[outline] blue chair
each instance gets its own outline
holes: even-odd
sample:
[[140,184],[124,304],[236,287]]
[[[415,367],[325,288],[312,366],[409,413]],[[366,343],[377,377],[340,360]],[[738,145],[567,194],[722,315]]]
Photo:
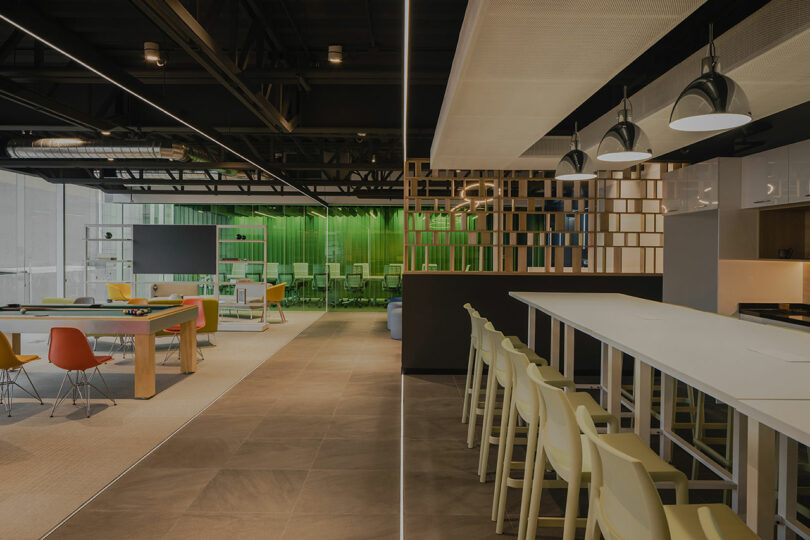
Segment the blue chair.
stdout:
[[392,309],[391,313],[390,324],[390,334],[392,339],[398,340],[402,341],[402,315],[403,309],[401,305]]
[[401,300],[396,302],[389,302],[387,306],[387,327],[390,331],[391,325],[392,311],[397,308],[401,308],[403,304]]

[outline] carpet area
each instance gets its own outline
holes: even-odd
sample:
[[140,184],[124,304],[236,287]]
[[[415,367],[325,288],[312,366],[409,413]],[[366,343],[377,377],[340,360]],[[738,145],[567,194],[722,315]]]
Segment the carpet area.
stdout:
[[[180,375],[177,355],[164,366],[160,365],[169,339],[162,337],[158,344],[156,378],[157,394],[149,400],[133,399],[133,358],[131,352],[125,360],[118,353],[116,360],[102,367],[102,372],[118,405],[94,396],[91,406],[91,418],[85,418],[85,410],[67,400],[62,403],[52,419],[49,414],[64,372],[47,362],[47,344],[44,335],[23,335],[23,354],[40,354],[43,359],[29,364],[29,373],[46,405],[15,392],[13,417],[0,416],[0,470],[4,488],[0,493],[0,513],[3,517],[3,537],[21,539],[41,537],[220,396],[321,317],[324,312],[298,312],[288,314],[288,324],[272,324],[266,332],[220,332],[214,338],[215,346],[208,346],[204,337],[199,338],[205,358],[198,362],[198,371],[191,375]],[[172,490],[176,479],[165,478],[166,490]],[[112,344],[108,339],[99,345],[100,352]]]

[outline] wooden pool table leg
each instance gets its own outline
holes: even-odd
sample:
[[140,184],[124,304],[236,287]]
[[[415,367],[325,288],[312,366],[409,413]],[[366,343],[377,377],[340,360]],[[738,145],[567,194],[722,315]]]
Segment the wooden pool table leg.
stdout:
[[139,334],[134,336],[135,344],[135,397],[145,399],[151,398],[155,393],[155,334]]
[[181,373],[192,373],[196,371],[197,363],[197,353],[196,348],[197,346],[196,339],[197,341],[196,320],[192,320],[180,324],[180,369]]
[[21,333],[12,333],[11,335],[12,349],[15,354],[21,354]]

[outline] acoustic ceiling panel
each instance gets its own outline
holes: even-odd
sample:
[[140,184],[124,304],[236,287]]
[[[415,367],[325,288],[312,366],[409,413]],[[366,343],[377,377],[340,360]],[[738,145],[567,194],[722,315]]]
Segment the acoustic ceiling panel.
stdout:
[[597,0],[471,0],[468,5],[431,151],[432,166],[443,168],[506,168],[581,103],[702,4],[704,0],[618,0],[607,3]]

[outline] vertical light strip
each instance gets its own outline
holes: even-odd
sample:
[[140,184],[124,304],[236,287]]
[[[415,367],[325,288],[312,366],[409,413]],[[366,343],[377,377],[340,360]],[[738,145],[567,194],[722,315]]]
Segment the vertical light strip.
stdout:
[[408,157],[407,150],[407,129],[408,107],[409,68],[409,41],[410,19],[410,0],[404,0],[404,16],[403,49],[403,117],[402,121],[403,125],[403,168]]
[[319,200],[314,198],[293,184],[261,166],[224,143],[208,134],[131,89],[52,43],[43,37],[17,23],[0,12],[0,19],[18,29],[51,48],[122,90],[156,109],[205,138],[260,170],[271,177],[276,179],[323,206],[328,206]]
[[[403,18],[404,22],[403,35],[403,115],[402,122],[403,144],[403,179],[407,170],[407,131],[409,54],[410,8],[410,0],[404,0],[403,7],[404,11]],[[399,497],[400,507],[399,511],[400,525],[400,540],[404,540],[404,383],[404,374],[401,375],[400,399],[400,489]]]
[[400,403],[400,495],[399,493],[400,501],[400,540],[404,540],[404,383],[404,374],[401,374]]

